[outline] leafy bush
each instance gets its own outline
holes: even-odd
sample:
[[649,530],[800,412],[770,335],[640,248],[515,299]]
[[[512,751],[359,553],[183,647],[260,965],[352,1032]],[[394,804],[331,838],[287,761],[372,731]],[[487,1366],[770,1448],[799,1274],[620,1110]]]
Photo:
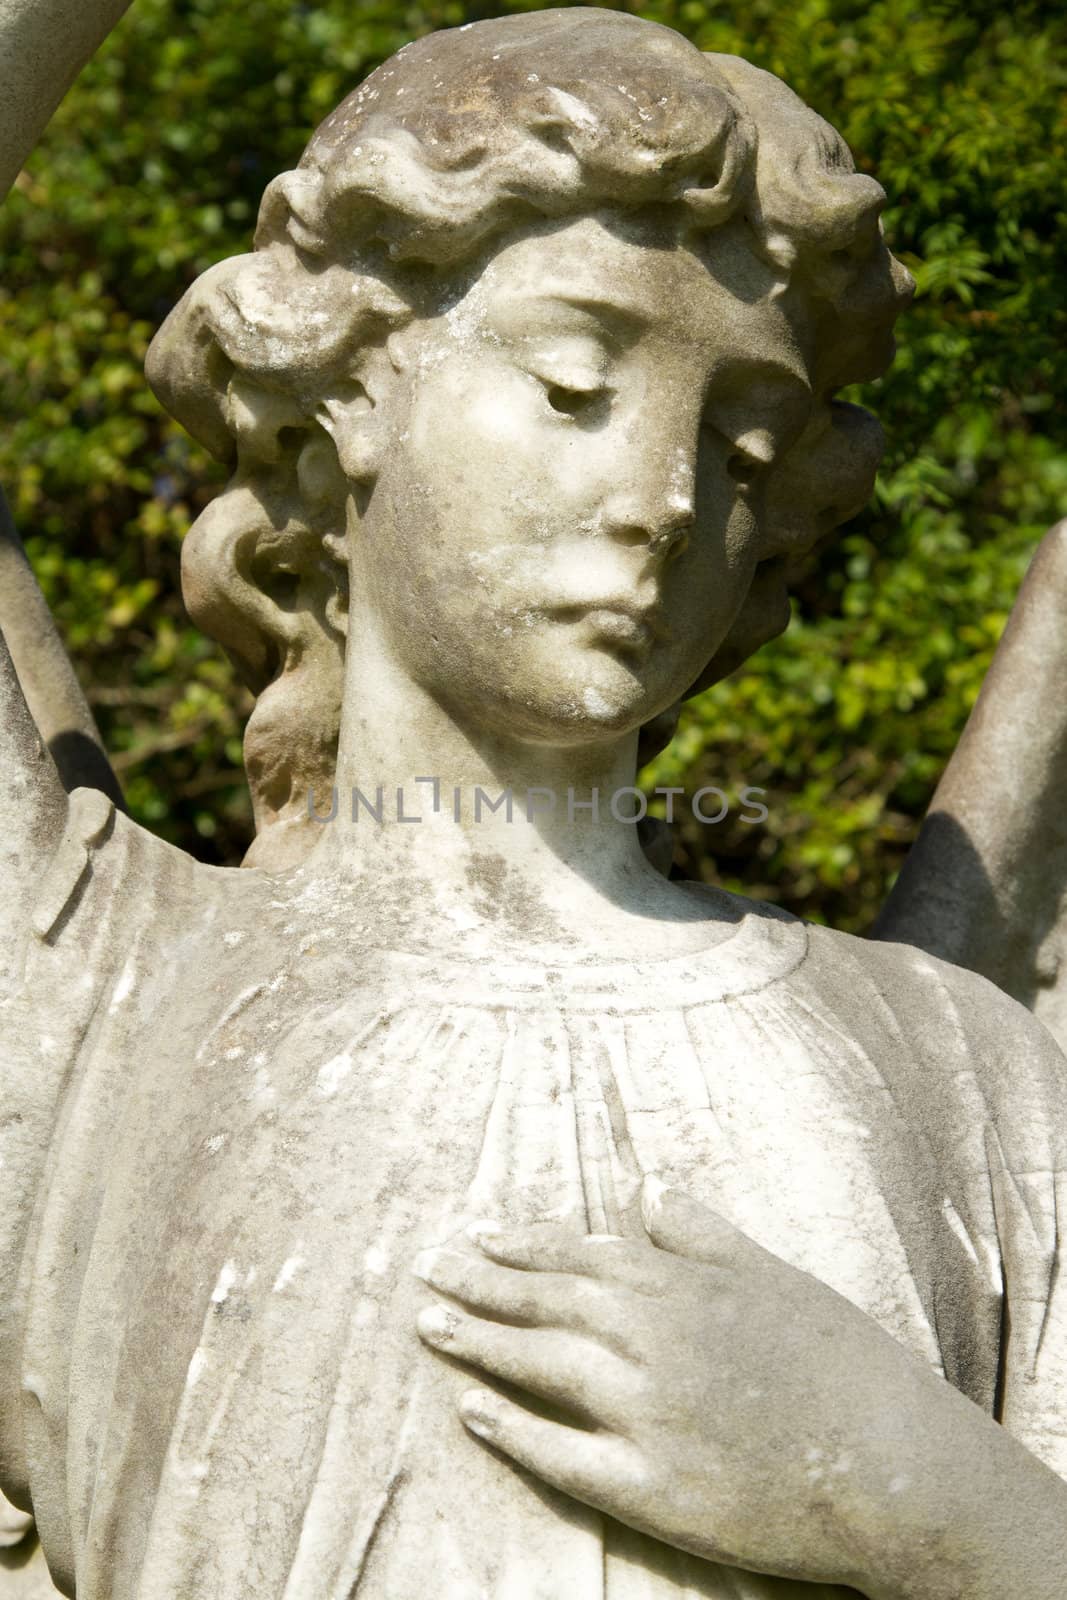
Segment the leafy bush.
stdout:
[[[858,396],[880,414],[891,442],[874,505],[813,560],[798,590],[793,629],[737,676],[690,704],[675,744],[645,772],[648,783],[766,788],[766,825],[682,823],[678,859],[688,873],[742,887],[844,928],[864,927],[885,894],[973,700],[1037,536],[1067,506],[1065,224],[1062,196],[1066,24],[1054,5],[933,4],[920,10],[905,0],[656,0],[628,8],[680,30],[704,48],[741,54],[780,75],[846,135],[861,169],[876,173],[890,194],[887,233],[920,282],[893,373]],[[218,651],[190,628],[177,595],[180,540],[189,522],[220,484],[219,470],[159,411],[140,374],[148,338],[186,285],[215,259],[247,247],[260,194],[272,175],[295,162],[311,129],[364,74],[416,33],[532,6],[335,0],[140,0],[71,93],[20,180],[2,221],[0,471],[34,562],[81,672],[138,820],[210,861],[238,861],[251,832],[240,769],[240,731],[250,703]]]

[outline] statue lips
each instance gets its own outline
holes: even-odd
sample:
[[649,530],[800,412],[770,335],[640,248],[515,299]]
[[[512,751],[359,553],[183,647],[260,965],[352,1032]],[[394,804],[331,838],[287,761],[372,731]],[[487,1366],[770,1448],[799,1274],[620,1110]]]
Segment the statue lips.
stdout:
[[635,655],[647,656],[654,644],[670,638],[670,632],[659,598],[648,604],[614,596],[610,598],[571,602],[553,608],[550,614],[555,621],[582,623],[598,642],[607,642]]
[[585,615],[584,620],[595,635],[621,647],[629,653],[648,655],[656,638],[649,620],[640,613],[634,613],[611,606],[591,608]]

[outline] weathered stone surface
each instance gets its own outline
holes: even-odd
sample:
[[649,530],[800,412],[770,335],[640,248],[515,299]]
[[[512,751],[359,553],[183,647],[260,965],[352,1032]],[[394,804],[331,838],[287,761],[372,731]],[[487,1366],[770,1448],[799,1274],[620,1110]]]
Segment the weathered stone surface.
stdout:
[[568,10],[493,21],[412,44],[339,107],[264,200],[255,251],[206,274],[164,325],[148,362],[156,392],[235,472],[188,538],[183,579],[191,612],[225,646],[259,696],[245,747],[260,833],[246,871],[207,869],[138,828],[94,788],[67,795],[3,653],[6,884],[0,1117],[0,1483],[33,1511],[56,1583],[79,1600],[409,1599],[431,1586],[447,1600],[890,1597],[1053,1600],[1063,1564],[1067,1326],[1056,1222],[1066,1157],[1065,1063],[1044,1029],[985,980],[904,945],[855,940],[654,871],[627,816],[640,740],[663,738],[679,699],[733,666],[785,624],[787,563],[865,498],[879,450],[877,428],[833,390],[883,369],[908,281],[881,241],[881,193],[828,128],[772,77],[619,12]]
[[65,788],[96,787],[121,804],[121,791],[101,743],[99,731],[12,522],[5,498],[0,490],[0,591],[3,595],[2,612],[3,630],[31,715],[54,760]]
[[934,798],[927,820],[877,924],[878,937],[905,941],[981,973],[1036,1013],[1062,1044],[1067,1047],[1067,716],[1067,521],[1050,529],[1035,556],[971,717]]

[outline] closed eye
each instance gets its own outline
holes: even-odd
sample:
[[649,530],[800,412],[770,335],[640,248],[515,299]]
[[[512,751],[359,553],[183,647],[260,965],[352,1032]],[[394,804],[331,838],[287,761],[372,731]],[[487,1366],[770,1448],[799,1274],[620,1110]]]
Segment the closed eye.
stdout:
[[550,407],[558,413],[580,420],[584,418],[591,419],[603,404],[607,397],[609,391],[601,387],[589,388],[574,388],[550,382],[546,387],[546,394]]

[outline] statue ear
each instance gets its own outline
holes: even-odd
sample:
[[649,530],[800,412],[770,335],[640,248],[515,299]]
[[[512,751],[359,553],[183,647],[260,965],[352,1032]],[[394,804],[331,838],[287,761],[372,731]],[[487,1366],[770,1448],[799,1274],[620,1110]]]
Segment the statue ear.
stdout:
[[381,418],[366,389],[360,384],[346,385],[346,392],[334,394],[320,401],[315,413],[315,420],[332,440],[342,472],[350,482],[367,483],[376,475],[380,454]]
[[332,439],[327,437],[319,418],[310,418],[307,408],[292,395],[268,388],[254,379],[235,373],[227,387],[224,413],[229,431],[236,444],[239,463],[251,464],[254,471],[264,464],[271,468],[290,467],[295,473],[299,491],[307,507],[317,507],[331,501],[342,506],[347,492],[346,474],[341,469]]
[[332,439],[342,471],[349,482],[370,486],[379,469],[385,444],[383,423],[388,399],[398,375],[403,369],[393,350],[393,340],[365,352],[358,379],[332,386],[332,392],[318,403],[314,419]]

